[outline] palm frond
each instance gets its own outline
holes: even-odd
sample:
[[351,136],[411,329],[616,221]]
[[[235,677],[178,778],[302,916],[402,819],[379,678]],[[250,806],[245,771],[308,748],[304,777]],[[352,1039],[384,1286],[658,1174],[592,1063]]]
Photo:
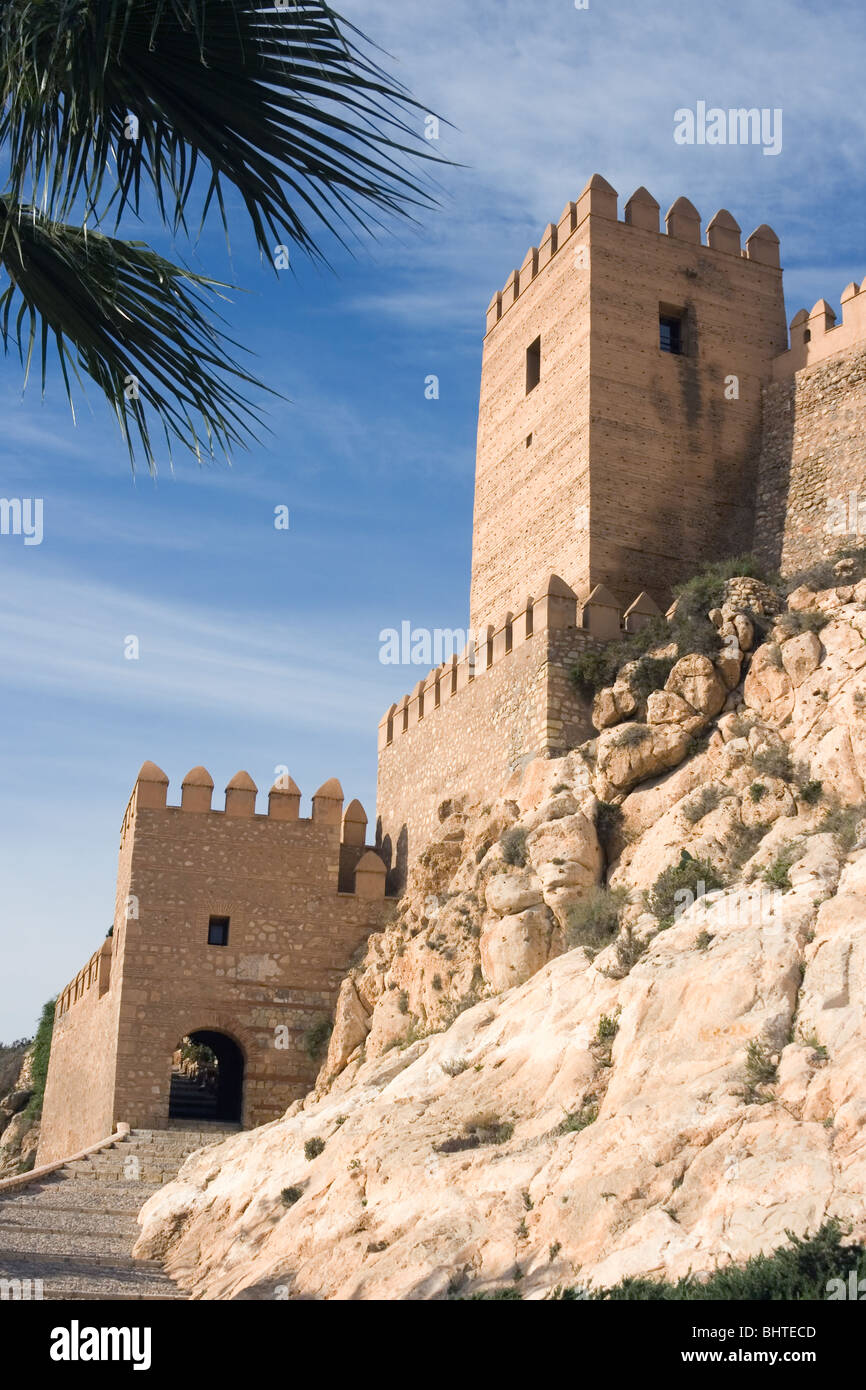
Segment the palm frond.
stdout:
[[201,217],[216,206],[225,225],[225,187],[232,186],[242,197],[260,248],[269,254],[286,239],[320,255],[312,225],[319,221],[343,241],[349,229],[369,231],[383,214],[407,214],[434,201],[412,160],[433,158],[419,128],[423,109],[373,61],[366,39],[321,0],[15,0],[5,0],[0,17],[0,84],[4,105],[0,133],[9,150],[11,195],[18,201],[34,200],[50,217],[65,218],[81,195],[91,211],[97,208],[107,176],[116,186],[113,197],[117,217],[127,204],[137,208],[143,183],[152,186],[162,218],[176,229],[182,226],[198,170],[207,174]]
[[113,406],[134,467],[137,440],[152,471],[157,467],[149,421],[154,417],[162,425],[170,458],[173,442],[180,442],[201,460],[253,439],[262,419],[238,388],[266,389],[232,360],[229,350],[236,346],[212,320],[212,300],[228,287],[171,263],[140,242],[124,241],[82,228],[55,222],[36,209],[0,197],[0,265],[10,280],[0,297],[0,334],[5,352],[16,347],[28,379],[34,357],[38,352],[44,393],[50,343],[55,344],[70,403],[74,400],[70,373],[81,381],[79,368],[97,384]]

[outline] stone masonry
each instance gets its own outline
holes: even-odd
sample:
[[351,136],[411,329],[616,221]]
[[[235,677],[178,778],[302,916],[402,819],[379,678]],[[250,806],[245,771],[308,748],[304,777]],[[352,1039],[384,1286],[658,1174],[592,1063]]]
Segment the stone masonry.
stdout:
[[[143,765],[123,821],[114,932],[58,999],[38,1159],[42,1165],[111,1134],[117,1121],[145,1129],[165,1129],[169,1119],[169,1089],[173,1055],[183,1037],[202,1030],[226,1037],[243,1059],[242,1122],[248,1127],[275,1118],[308,1089],[319,1065],[304,1046],[304,1033],[331,1015],[338,990],[353,953],[384,920],[385,866],[380,856],[365,847],[367,817],[357,801],[344,808],[341,785],[333,778],[314,794],[311,819],[299,818],[300,792],[290,778],[283,779],[270,791],[268,815],[255,814],[256,787],[246,773],[237,774],[226,790],[225,812],[211,809],[213,782],[204,768],[193,769],[184,780],[181,807],[167,806],[168,777],[150,762]],[[226,945],[209,944],[210,922],[228,919]]]
[[853,283],[842,292],[843,322],[836,326],[835,314],[825,300],[820,300],[810,313],[800,309],[791,322],[791,348],[774,362],[774,379],[764,390],[763,442],[756,506],[755,549],[764,563],[789,573],[805,568],[845,547],[866,545],[866,292]]

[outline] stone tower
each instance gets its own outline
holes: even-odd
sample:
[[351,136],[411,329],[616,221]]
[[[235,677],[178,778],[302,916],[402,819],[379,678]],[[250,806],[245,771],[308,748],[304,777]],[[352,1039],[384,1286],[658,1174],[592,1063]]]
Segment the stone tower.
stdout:
[[631,196],[619,222],[616,190],[596,174],[494,297],[488,310],[480,392],[471,596],[471,626],[477,633],[509,611],[520,613],[545,575],[560,574],[582,601],[600,584],[623,606],[644,589],[663,606],[673,584],[707,559],[750,549],[761,426],[761,389],[772,377],[772,360],[788,347],[778,240],[770,227],[760,226],[741,249],[740,228],[727,210],[715,213],[701,242],[701,216],[685,197],[675,201],[659,231],[659,203],[642,187]]

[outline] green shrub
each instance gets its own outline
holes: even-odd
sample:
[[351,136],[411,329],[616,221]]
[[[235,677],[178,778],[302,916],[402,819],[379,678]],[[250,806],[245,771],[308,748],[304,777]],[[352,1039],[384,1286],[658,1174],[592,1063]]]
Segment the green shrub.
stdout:
[[763,881],[769,886],[779,889],[783,892],[789,891],[792,887],[789,871],[802,852],[802,848],[798,842],[786,846],[780,850],[773,862],[763,871]]
[[821,798],[823,794],[823,782],[817,779],[807,779],[800,787],[800,796],[803,801],[810,805],[816,804]]
[[503,858],[507,864],[518,867],[525,867],[527,862],[526,831],[520,827],[514,826],[504,832],[499,842]]
[[[639,631],[607,644],[601,651],[589,650],[580,654],[571,670],[571,680],[585,698],[612,684],[623,665],[636,660],[639,666],[630,679],[633,690],[644,697],[664,685],[674,660],[691,653],[714,656],[722,646],[719,634],[708,618],[708,611],[723,604],[727,579],[742,576],[751,577],[768,582],[768,576],[753,556],[743,555],[713,563],[705,567],[686,582],[674,588],[676,607],[674,618],[669,622],[661,617],[653,620]],[[650,656],[651,651],[672,645],[676,646],[676,658]]]
[[859,825],[866,815],[866,804],[861,803],[853,806],[834,805],[825,813],[819,827],[822,832],[832,834],[843,853],[849,853],[857,841],[857,833]]
[[786,640],[807,632],[819,633],[831,620],[829,615],[819,610],[802,610],[785,612],[776,619],[776,626]]
[[302,1040],[305,1051],[312,1061],[318,1060],[326,1050],[331,1034],[333,1025],[328,1017],[323,1016],[304,1033]]
[[866,1277],[866,1244],[841,1245],[843,1232],[839,1221],[825,1222],[815,1235],[801,1238],[788,1231],[788,1243],[768,1255],[761,1254],[751,1258],[743,1265],[729,1265],[713,1272],[706,1281],[697,1281],[689,1274],[674,1282],[659,1281],[646,1277],[629,1277],[610,1289],[593,1291],[573,1287],[557,1291],[555,1297],[563,1301],[591,1300],[634,1301],[825,1301],[843,1278],[847,1284],[850,1271],[854,1272],[856,1280]]
[[756,771],[765,775],[775,777],[790,783],[794,777],[794,770],[789,750],[786,746],[778,747],[770,745],[754,754],[753,761],[753,766]]
[[611,684],[616,675],[615,656],[609,646],[602,650],[588,649],[579,654],[570,672],[570,678],[577,689],[585,698],[590,698],[606,685]]
[[764,797],[767,789],[765,785],[757,781],[752,783],[749,789],[750,798],[753,803],[757,803]]
[[598,1116],[599,1108],[595,1097],[587,1097],[577,1111],[567,1113],[558,1128],[558,1134],[563,1134],[579,1132],[595,1122]]
[[659,875],[647,896],[647,906],[663,928],[671,926],[681,912],[685,910],[700,896],[724,886],[721,876],[709,861],[693,857],[683,849],[679,863],[666,869]]
[[319,1137],[315,1137],[306,1141],[304,1145],[304,1151],[305,1157],[308,1161],[312,1161],[324,1151],[325,1147],[325,1140]]
[[595,1038],[596,1042],[606,1042],[612,1040],[616,1035],[618,1031],[619,1025],[618,1019],[614,1016],[602,1015],[598,1023]]
[[286,1188],[282,1189],[280,1195],[283,1206],[288,1208],[295,1204],[303,1195],[303,1189],[297,1186],[291,1186]]
[[450,1154],[473,1149],[486,1145],[500,1145],[510,1140],[514,1131],[514,1124],[509,1121],[502,1121],[495,1115],[481,1114],[466,1122],[463,1133],[433,1146],[435,1153]]
[[629,678],[629,685],[634,694],[646,700],[651,693],[663,689],[675,662],[675,657],[655,657],[645,654],[637,662]]
[[639,937],[635,932],[632,925],[628,923],[622,929],[615,945],[616,965],[615,969],[603,972],[610,978],[622,978],[626,976],[645,952],[649,944],[648,938]]
[[722,790],[718,785],[711,783],[704,787],[688,802],[682,808],[682,814],[690,824],[696,824],[717,807],[723,798]]
[[773,1060],[771,1050],[767,1044],[754,1039],[748,1044],[746,1056],[746,1072],[747,1080],[752,1087],[769,1084],[776,1080],[777,1067]]
[[53,1032],[56,1000],[52,998],[43,1005],[33,1044],[31,1071],[32,1081],[32,1094],[26,1108],[26,1115],[33,1120],[41,1118]]
[[621,915],[628,896],[626,889],[597,886],[590,889],[585,897],[571,907],[567,914],[566,939],[570,950],[581,946],[591,958],[611,942],[619,930]]
[[695,939],[695,948],[703,952],[707,950],[715,937],[706,930],[702,930]]

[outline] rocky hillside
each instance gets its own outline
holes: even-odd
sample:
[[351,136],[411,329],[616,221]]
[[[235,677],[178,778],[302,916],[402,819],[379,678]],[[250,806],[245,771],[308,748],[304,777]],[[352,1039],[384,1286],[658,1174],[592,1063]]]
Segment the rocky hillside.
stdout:
[[603,1286],[635,1273],[676,1277],[744,1259],[837,1216],[864,1237],[866,1101],[861,1083],[866,1011],[866,841],[860,839],[866,784],[866,581],[848,584],[844,566],[830,587],[796,588],[782,613],[772,591],[752,580],[733,580],[709,618],[719,638],[686,652],[664,642],[627,663],[594,700],[598,738],[557,761],[534,761],[485,805],[444,802],[439,838],[425,850],[390,926],[374,938],[342,988],[329,1050],[316,1090],[281,1120],[190,1158],[178,1178],[144,1207],[139,1254],[166,1256],[170,1273],[201,1297],[429,1298],[519,1285],[527,1297],[544,1297],[558,1285]]
[[23,1042],[0,1048],[0,1179],[12,1176],[26,1168],[32,1167],[38,1143],[39,1123],[26,1111],[33,1093],[32,1065],[33,1057],[32,1045]]

